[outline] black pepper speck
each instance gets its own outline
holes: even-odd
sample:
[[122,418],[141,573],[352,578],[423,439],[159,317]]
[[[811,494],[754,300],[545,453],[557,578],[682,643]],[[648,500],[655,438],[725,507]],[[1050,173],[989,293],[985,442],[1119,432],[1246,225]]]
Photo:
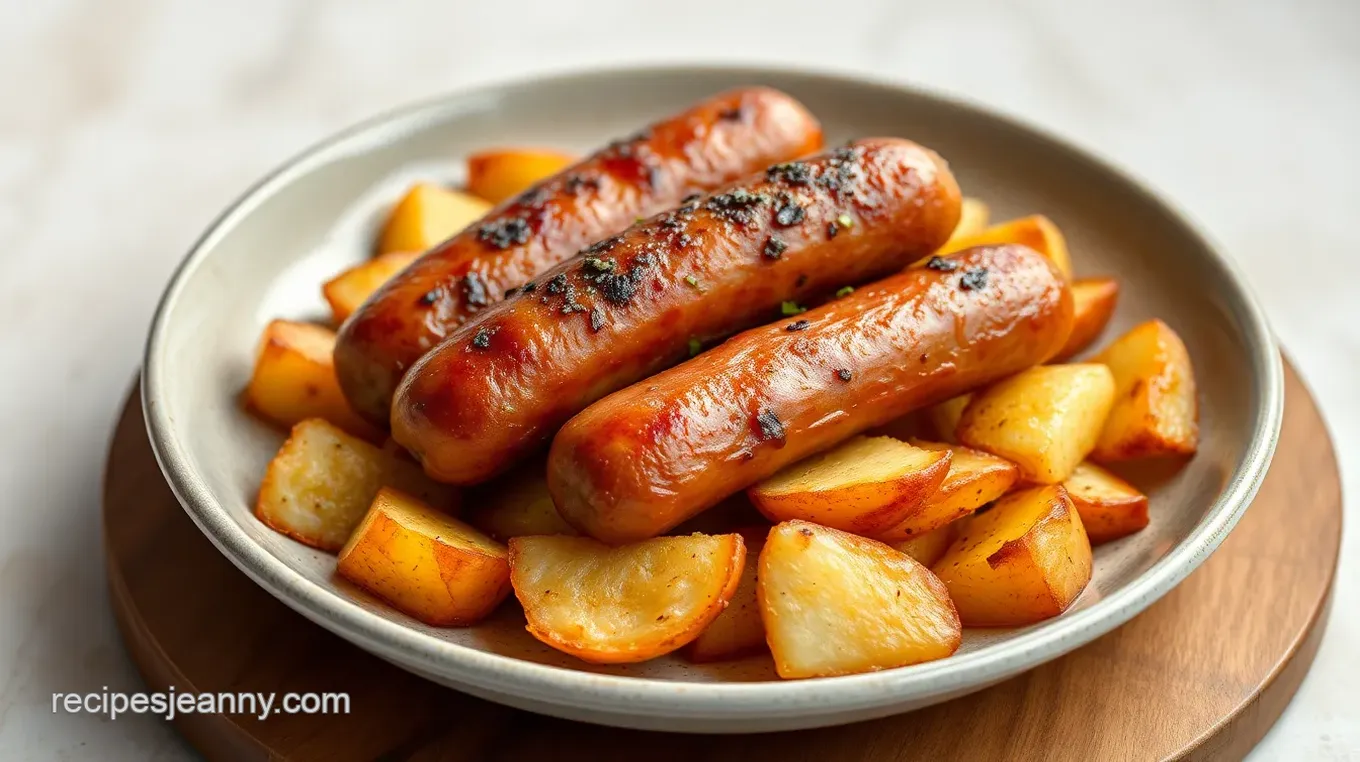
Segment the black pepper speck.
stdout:
[[598,307],[591,310],[589,318],[592,331],[597,332],[604,326],[605,319],[603,310]]
[[469,305],[478,306],[485,306],[490,302],[486,284],[481,274],[475,271],[470,271],[464,276],[463,287],[465,300]]
[[958,262],[938,256],[932,256],[926,263],[925,267],[929,269],[944,272],[952,272],[958,268]]
[[769,441],[774,440],[783,441],[786,437],[786,432],[782,423],[776,414],[767,408],[758,413],[756,418],[762,441]]
[[487,349],[490,345],[490,340],[492,333],[483,327],[475,335],[472,341],[472,346],[478,349]]
[[806,163],[797,161],[772,165],[766,172],[767,179],[774,182],[782,182],[789,185],[808,185],[812,179],[812,170]]
[[798,224],[804,220],[806,215],[805,210],[792,199],[783,199],[780,206],[776,212],[775,220],[780,226],[787,227]]
[[786,326],[785,330],[789,332],[795,332],[804,330],[810,327],[810,322],[806,320],[799,320]]
[[836,372],[837,377],[844,382],[849,382],[852,378],[852,372],[848,369],[838,369]]
[[968,291],[981,289],[986,286],[988,272],[986,268],[974,268],[964,273],[960,280],[959,286],[963,290]]
[[484,223],[478,229],[478,239],[496,248],[504,250],[512,246],[525,244],[529,239],[531,231],[530,226],[525,219],[518,217]]

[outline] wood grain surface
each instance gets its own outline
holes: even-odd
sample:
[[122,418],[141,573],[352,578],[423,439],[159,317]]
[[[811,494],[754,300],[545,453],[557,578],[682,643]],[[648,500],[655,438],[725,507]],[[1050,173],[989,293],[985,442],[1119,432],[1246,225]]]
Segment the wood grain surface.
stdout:
[[1287,705],[1311,663],[1323,633],[1338,554],[1342,515],[1339,476],[1329,436],[1308,391],[1289,367],[1284,430],[1274,463],[1256,501],[1216,554],[1175,590],[1131,622],[1080,650],[985,691],[906,715],[835,728],[750,736],[699,736],[620,730],[543,717],[489,703],[430,684],[359,650],[295,614],[237,571],[196,529],[165,485],[148,444],[137,392],[129,400],[110,447],[104,489],[105,540],[112,601],[127,647],[152,689],[186,691],[346,691],[353,711],[344,717],[277,715],[263,722],[247,716],[185,715],[176,726],[209,759],[390,760],[733,760],[948,760],[981,759],[1110,760],[1239,759],[1262,737]]

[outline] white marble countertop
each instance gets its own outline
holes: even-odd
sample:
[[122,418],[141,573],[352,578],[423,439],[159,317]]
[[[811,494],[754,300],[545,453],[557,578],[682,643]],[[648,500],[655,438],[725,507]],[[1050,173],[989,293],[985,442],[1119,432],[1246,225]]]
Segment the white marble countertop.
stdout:
[[[137,686],[137,676],[121,650],[107,602],[99,547],[98,488],[106,438],[135,372],[152,307],[173,266],[216,212],[262,173],[326,134],[382,109],[467,85],[567,68],[637,62],[741,61],[860,72],[962,93],[1055,131],[1133,171],[1194,215],[1243,264],[1291,355],[1317,394],[1334,433],[1349,488],[1360,474],[1360,299],[1350,293],[1360,279],[1355,210],[1360,207],[1360,45],[1360,4],[1353,0],[1088,2],[972,0],[948,3],[901,0],[690,0],[684,4],[612,0],[593,2],[385,2],[102,0],[0,1],[0,357],[7,392],[0,400],[0,518],[0,757],[19,759],[176,759],[192,754],[165,725],[145,719],[52,714],[52,692]],[[1281,721],[1252,756],[1256,760],[1360,759],[1360,712],[1353,695],[1360,669],[1360,540],[1347,536],[1333,614],[1316,665]]]

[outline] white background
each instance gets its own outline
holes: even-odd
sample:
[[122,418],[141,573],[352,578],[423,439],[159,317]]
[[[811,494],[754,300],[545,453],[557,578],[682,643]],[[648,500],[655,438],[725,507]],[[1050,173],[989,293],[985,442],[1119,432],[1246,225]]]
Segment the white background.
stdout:
[[[189,753],[168,728],[150,720],[52,716],[51,692],[138,685],[119,644],[106,599],[99,546],[98,487],[106,438],[133,377],[153,304],[176,262],[210,219],[259,175],[321,137],[377,111],[467,85],[581,66],[642,62],[724,61],[784,64],[874,75],[962,93],[1061,134],[1133,171],[1187,210],[1245,267],[1288,351],[1320,398],[1340,451],[1348,489],[1360,473],[1360,234],[1360,3],[1355,0],[1060,2],[857,0],[514,1],[320,2],[277,0],[183,3],[166,0],[0,0],[0,375],[0,759],[176,759]],[[1347,536],[1334,610],[1318,661],[1299,695],[1253,759],[1360,759],[1360,612],[1360,541]]]

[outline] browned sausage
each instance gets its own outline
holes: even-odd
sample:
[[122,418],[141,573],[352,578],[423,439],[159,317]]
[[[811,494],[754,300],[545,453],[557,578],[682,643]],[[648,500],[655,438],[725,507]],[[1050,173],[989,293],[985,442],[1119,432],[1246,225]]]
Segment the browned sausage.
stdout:
[[655,536],[787,465],[908,412],[1045,361],[1062,347],[1072,325],[1073,301],[1060,273],[1042,256],[1020,245],[976,248],[888,278],[794,319],[753,329],[681,365],[597,402],[567,423],[553,441],[548,464],[549,488],[560,513],[572,525],[604,542],[621,543]]
[[935,249],[949,236],[959,217],[960,193],[947,167],[933,152],[901,139],[871,139],[808,160],[776,166],[737,185],[654,218],[588,248],[581,258],[562,264],[507,301],[470,322],[418,362],[399,388],[392,410],[393,437],[418,457],[434,478],[462,485],[486,480],[547,441],[562,423],[597,399],[687,357],[691,341],[711,339],[776,317],[781,300],[800,300],[893,272]]
[[341,386],[354,409],[372,422],[387,428],[391,398],[404,372],[424,353],[477,312],[502,299],[507,289],[518,287],[537,274],[576,254],[580,247],[623,230],[636,219],[677,205],[685,195],[718,187],[775,163],[806,155],[822,147],[820,124],[800,103],[785,94],[766,88],[746,88],[725,93],[608,147],[492,211],[479,222],[430,251],[375,293],[343,326],[336,345],[335,364]]

